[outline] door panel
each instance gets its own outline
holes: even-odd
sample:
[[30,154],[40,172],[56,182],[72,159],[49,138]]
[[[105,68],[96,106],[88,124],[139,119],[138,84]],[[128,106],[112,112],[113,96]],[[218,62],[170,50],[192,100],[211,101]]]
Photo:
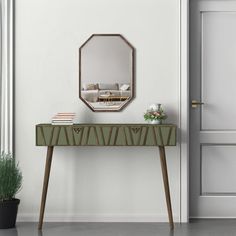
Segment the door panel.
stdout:
[[231,145],[203,145],[201,148],[201,195],[232,195],[232,194],[236,195],[236,173],[235,169],[236,165],[236,147]]
[[236,129],[236,109],[232,109],[232,107],[236,107],[235,91],[236,85],[236,29],[235,31],[236,24],[236,12],[201,12],[201,30],[202,34],[201,39],[201,88],[202,92],[201,96],[201,100],[206,102],[202,109],[202,130],[229,130]]
[[236,1],[222,1],[192,0],[190,3],[190,99],[204,102],[204,105],[194,108],[190,108],[190,217],[208,218],[236,217],[236,108],[236,5]]

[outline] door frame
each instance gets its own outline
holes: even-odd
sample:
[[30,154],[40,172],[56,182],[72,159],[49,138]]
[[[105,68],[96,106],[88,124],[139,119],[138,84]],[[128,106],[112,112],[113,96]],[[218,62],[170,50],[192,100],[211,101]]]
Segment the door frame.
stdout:
[[180,43],[180,66],[179,64],[180,72],[179,97],[179,124],[180,130],[179,134],[180,146],[180,222],[189,222],[189,0],[180,0],[180,27],[179,31]]
[[14,154],[14,0],[0,0],[0,15],[1,19],[0,28],[0,46],[1,50],[0,65],[0,104],[0,150],[1,152],[10,153]]

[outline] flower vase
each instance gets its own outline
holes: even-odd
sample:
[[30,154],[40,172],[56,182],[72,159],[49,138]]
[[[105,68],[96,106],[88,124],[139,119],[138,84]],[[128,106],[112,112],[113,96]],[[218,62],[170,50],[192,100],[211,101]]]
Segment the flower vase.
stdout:
[[149,120],[148,123],[151,124],[162,124],[162,120]]

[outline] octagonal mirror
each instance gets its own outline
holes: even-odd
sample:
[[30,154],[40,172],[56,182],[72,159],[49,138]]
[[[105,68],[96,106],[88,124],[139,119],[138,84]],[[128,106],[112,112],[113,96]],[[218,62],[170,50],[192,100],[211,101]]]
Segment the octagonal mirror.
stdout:
[[130,102],[134,95],[134,48],[121,34],[94,34],[79,48],[79,97],[92,111],[119,111],[123,108]]

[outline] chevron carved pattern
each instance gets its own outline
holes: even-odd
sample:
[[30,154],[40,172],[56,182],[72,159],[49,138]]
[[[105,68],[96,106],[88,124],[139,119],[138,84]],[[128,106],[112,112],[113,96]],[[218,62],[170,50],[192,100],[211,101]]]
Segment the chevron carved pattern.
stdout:
[[60,125],[40,124],[36,126],[36,145],[39,146],[172,146],[176,145],[176,125],[159,125],[137,124],[86,124],[66,126]]

